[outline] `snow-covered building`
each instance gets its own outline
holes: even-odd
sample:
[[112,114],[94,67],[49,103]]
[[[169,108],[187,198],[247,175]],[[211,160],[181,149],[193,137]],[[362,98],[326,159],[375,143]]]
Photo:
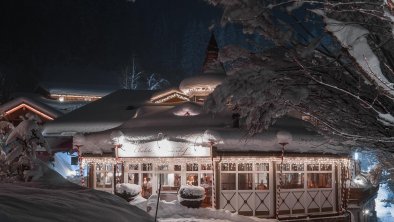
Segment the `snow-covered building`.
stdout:
[[217,47],[214,39],[211,39],[203,74],[183,80],[178,88],[174,88],[163,91],[119,90],[46,124],[44,131],[45,136],[51,138],[72,138],[74,148],[78,149],[82,166],[88,170],[83,185],[96,189],[113,192],[117,183],[129,183],[142,185],[142,196],[147,198],[158,191],[161,183],[161,199],[174,200],[181,185],[196,185],[204,187],[206,195],[203,206],[224,209],[244,215],[275,218],[278,214],[281,219],[335,217],[340,221],[347,203],[345,181],[349,165],[348,155],[343,148],[317,133],[314,126],[297,115],[290,115],[278,120],[269,130],[251,137],[239,127],[241,123],[237,115],[231,112],[211,113],[204,111],[202,102],[226,76],[222,67],[217,61]]

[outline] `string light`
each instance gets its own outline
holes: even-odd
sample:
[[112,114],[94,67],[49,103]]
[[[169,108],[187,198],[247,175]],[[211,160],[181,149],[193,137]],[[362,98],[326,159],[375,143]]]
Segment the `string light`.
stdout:
[[151,101],[155,103],[162,103],[167,101],[173,98],[178,98],[186,101],[190,101],[190,99],[185,95],[179,91],[177,90],[171,90],[168,92],[166,92],[158,95],[151,98]]
[[21,104],[5,112],[6,115],[8,115],[19,109],[24,108],[26,108],[35,113],[47,119],[51,120],[55,119],[50,116],[30,106],[24,103]]

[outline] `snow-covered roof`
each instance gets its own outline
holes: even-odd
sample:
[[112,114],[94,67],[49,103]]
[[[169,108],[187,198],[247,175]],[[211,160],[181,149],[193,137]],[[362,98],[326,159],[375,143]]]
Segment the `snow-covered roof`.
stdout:
[[24,108],[21,106],[25,105],[26,106],[27,104],[27,108],[32,108],[37,111],[42,113],[46,116],[50,116],[50,119],[55,119],[64,114],[63,113],[45,103],[37,98],[22,96],[23,97],[18,97],[9,101],[8,102],[1,105],[0,106],[0,113],[6,114],[14,109],[18,109],[18,107]]
[[115,86],[100,85],[82,84],[68,83],[60,82],[42,82],[37,86],[42,88],[51,94],[64,95],[71,95],[92,96],[97,96],[102,97],[107,95],[119,89],[119,87]]
[[204,74],[198,75],[184,79],[180,84],[179,89],[185,94],[189,96],[195,96],[193,95],[202,96],[206,96],[212,92],[216,87],[217,85],[221,84],[225,77],[225,75],[223,74],[215,74],[212,73],[208,74]]
[[135,115],[137,108],[149,100],[152,95],[155,91],[145,90],[118,90],[100,99],[90,103],[59,118],[45,125],[43,133],[48,136],[51,135],[72,135],[76,133],[87,133],[104,131],[119,126]]
[[107,131],[86,135],[80,135],[74,138],[74,144],[83,145],[83,152],[96,153],[111,152],[115,143],[126,144],[143,149],[153,148],[163,146],[170,146],[176,149],[183,149],[187,147],[209,147],[212,143],[216,146],[218,151],[227,152],[235,151],[240,152],[254,151],[261,152],[281,152],[281,146],[277,140],[287,134],[291,141],[286,146],[286,152],[299,153],[329,153],[333,154],[344,153],[344,148],[330,140],[318,134],[310,123],[304,121],[293,117],[285,117],[277,121],[268,131],[252,136],[248,136],[246,131],[232,127],[232,121],[231,113],[222,113],[219,115],[204,112],[201,105],[189,102],[173,106],[165,105],[159,105],[153,106],[150,104],[140,107],[137,115],[130,119],[120,126]]
[[342,154],[347,152],[345,147],[332,140],[321,135],[316,132],[315,127],[308,122],[292,117],[284,117],[279,120],[265,132],[259,133],[253,136],[248,136],[245,131],[234,128],[225,128],[209,130],[207,133],[211,134],[217,141],[216,147],[218,151],[228,152],[237,151],[277,152],[281,152],[280,137],[287,134],[288,139],[288,143],[285,147],[285,152],[298,153],[319,153]]
[[21,93],[17,92],[12,94],[12,97],[16,98],[21,97],[28,98],[35,101],[45,104],[63,114],[72,111],[85,105],[89,103],[91,102],[89,101],[64,101],[62,102],[58,100],[53,99],[49,99],[39,94],[35,93],[24,93],[26,92]]

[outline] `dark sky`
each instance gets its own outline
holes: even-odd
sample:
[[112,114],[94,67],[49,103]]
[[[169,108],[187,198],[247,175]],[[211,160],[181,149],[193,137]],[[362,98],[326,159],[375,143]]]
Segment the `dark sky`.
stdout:
[[[201,0],[138,0],[134,2],[123,0],[1,0],[0,4],[0,71],[6,74],[9,81],[16,85],[17,90],[28,91],[39,81],[53,81],[118,85],[122,68],[128,63],[134,55],[139,70],[149,73],[156,72],[169,80],[174,86],[186,76],[198,73],[202,64],[205,48],[210,36],[209,27],[214,24],[218,24],[222,12],[220,8],[216,8]],[[221,27],[216,25],[214,30],[218,37],[219,47],[229,44],[246,44],[245,38],[242,34],[240,27],[234,26]]]

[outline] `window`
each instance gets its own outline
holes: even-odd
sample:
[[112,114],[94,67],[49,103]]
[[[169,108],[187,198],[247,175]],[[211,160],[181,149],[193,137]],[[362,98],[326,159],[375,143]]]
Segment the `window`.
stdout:
[[238,171],[253,171],[253,164],[251,163],[239,163],[238,166]]
[[128,173],[128,183],[133,184],[139,184],[139,173]]
[[181,171],[181,165],[174,165],[174,171]]
[[236,174],[234,173],[222,173],[221,176],[221,189],[224,190],[235,190],[236,188]]
[[320,170],[323,171],[332,171],[332,164],[320,164]]
[[186,171],[198,171],[198,164],[196,163],[187,163],[186,166]]
[[196,173],[187,173],[186,176],[186,183],[187,185],[191,185],[198,186],[198,174]]
[[139,165],[137,164],[129,164],[129,170],[138,170],[139,169]]
[[152,171],[153,170],[152,163],[143,163],[142,166],[142,171]]
[[252,190],[253,188],[253,184],[252,186],[253,180],[253,174],[251,173],[239,173],[238,176],[238,190]]
[[254,184],[255,186],[255,190],[265,190],[269,189],[269,173],[257,173],[255,176]]
[[201,164],[201,170],[212,170],[213,168],[212,169],[212,164]]
[[142,176],[143,179],[142,184],[142,191],[141,193],[142,197],[146,198],[146,199],[150,197],[152,193],[152,174],[150,173],[143,173]]
[[221,166],[221,171],[235,171],[236,169],[236,164],[234,163],[222,163]]
[[158,183],[159,182],[161,181],[163,191],[177,191],[181,185],[181,175],[177,173],[163,173],[158,175],[160,176]]
[[99,164],[96,164],[96,188],[110,188],[112,187],[113,175],[114,170],[112,164],[97,163]]
[[269,164],[267,163],[256,163],[256,171],[269,171]]
[[319,171],[319,164],[307,164],[307,170],[310,171]]
[[111,188],[112,186],[113,177],[113,173],[111,172],[99,172],[97,173],[96,174],[96,187],[99,188]]
[[[281,188],[284,189],[297,189],[304,188],[304,173],[283,173],[282,176],[282,183]],[[280,184],[279,177],[280,179],[280,174],[278,174],[278,184]]]
[[169,168],[168,164],[164,164],[162,165],[158,165],[158,170],[163,171],[168,171],[169,169]]
[[308,173],[307,180],[307,184],[308,188],[332,188],[332,173]]

